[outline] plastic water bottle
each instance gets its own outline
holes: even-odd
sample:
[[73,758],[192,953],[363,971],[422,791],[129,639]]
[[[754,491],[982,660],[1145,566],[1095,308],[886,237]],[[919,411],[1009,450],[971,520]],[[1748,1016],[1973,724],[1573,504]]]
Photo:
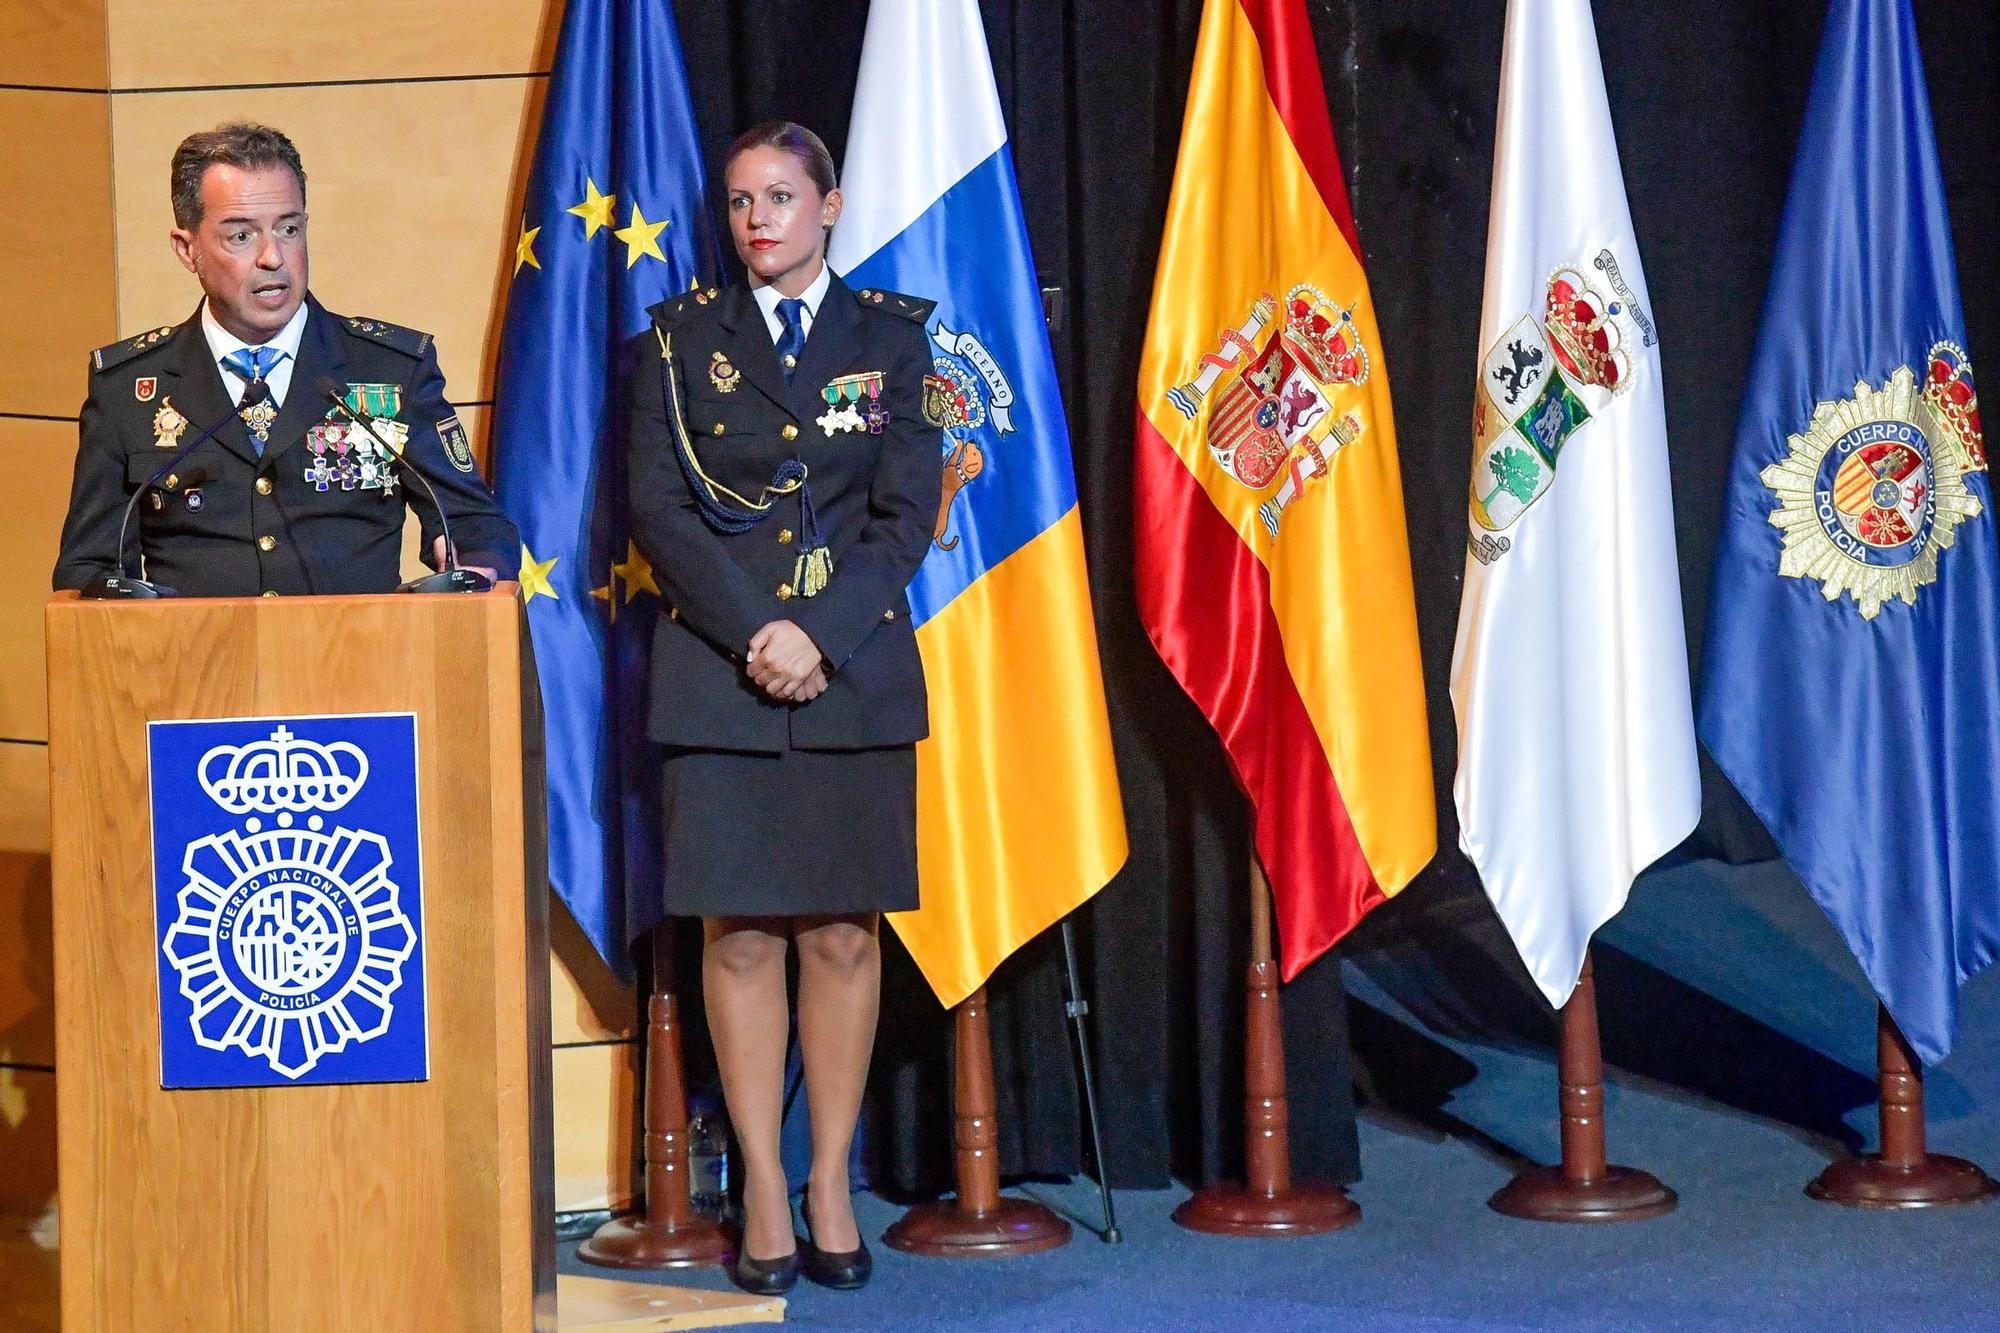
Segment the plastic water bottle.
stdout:
[[689,1123],[690,1187],[692,1203],[695,1209],[712,1217],[721,1217],[728,1195],[729,1179],[727,1122],[720,1107],[705,1101],[698,1101]]

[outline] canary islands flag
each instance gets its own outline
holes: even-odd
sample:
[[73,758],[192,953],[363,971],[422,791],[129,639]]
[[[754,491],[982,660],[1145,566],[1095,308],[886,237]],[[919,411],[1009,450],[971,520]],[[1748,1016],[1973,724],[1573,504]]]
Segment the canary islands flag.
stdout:
[[493,425],[497,496],[522,533],[521,587],[540,678],[545,717],[550,879],[600,953],[623,972],[628,941],[658,915],[657,774],[644,728],[645,667],[660,593],[651,570],[627,534],[622,378],[616,365],[621,345],[648,326],[647,306],[686,289],[712,269],[713,245],[705,230],[699,149],[673,16],[668,0],[572,0],[567,4],[515,251],[501,344]]
[[930,552],[909,591],[930,699],[933,733],[919,748],[918,848],[921,909],[889,918],[942,1002],[954,1006],[979,987],[1005,957],[1101,889],[1126,859],[1127,845],[1090,603],[1069,437],[999,102],[975,0],[875,0],[870,6],[844,168],[844,207],[829,259],[855,289],[888,288],[937,300],[928,330],[935,369],[925,388],[946,422],[940,445],[945,494]]
[[1303,0],[1208,0],[1202,19],[1140,371],[1135,471],[1137,591],[1143,623],[1162,658],[1217,731],[1254,809],[1255,845],[1275,895],[1282,975],[1288,980],[1418,872],[1435,852],[1435,810],[1407,536],[1386,369]]
[[1823,36],[1739,425],[1712,585],[1698,731],[1715,758],[1770,831],[1789,864],[1844,936],[1893,1019],[1924,1061],[1939,1061],[1953,1043],[1958,985],[1993,961],[2000,938],[2000,584],[1991,493],[1925,81],[1909,0],[1835,0]]

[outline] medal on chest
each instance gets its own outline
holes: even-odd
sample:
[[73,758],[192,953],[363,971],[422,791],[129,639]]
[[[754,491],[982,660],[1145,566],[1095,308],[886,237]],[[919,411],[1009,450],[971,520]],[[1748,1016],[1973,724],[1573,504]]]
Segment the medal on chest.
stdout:
[[310,459],[302,476],[319,493],[338,487],[341,491],[376,490],[387,496],[396,495],[397,481],[392,453],[401,454],[408,440],[409,425],[393,418],[401,412],[401,385],[349,384],[343,398],[351,410],[375,417],[373,433],[359,421],[349,421],[333,410],[307,431],[305,439]]
[[172,449],[177,448],[181,437],[188,427],[187,419],[172,405],[170,398],[164,398],[153,416],[152,427],[155,437],[155,448]]
[[[828,411],[817,418],[817,423],[828,437],[849,431],[879,434],[889,418],[886,408],[880,401],[883,384],[883,372],[867,371],[835,378],[822,388],[821,396],[828,404]],[[867,405],[865,416],[859,406],[865,398]]]

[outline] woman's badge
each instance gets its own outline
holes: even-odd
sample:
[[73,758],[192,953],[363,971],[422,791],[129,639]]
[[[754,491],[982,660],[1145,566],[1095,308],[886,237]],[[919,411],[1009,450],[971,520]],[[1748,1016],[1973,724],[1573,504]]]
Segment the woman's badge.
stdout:
[[709,379],[718,393],[731,393],[737,388],[740,381],[740,372],[721,351],[714,351],[709,366]]

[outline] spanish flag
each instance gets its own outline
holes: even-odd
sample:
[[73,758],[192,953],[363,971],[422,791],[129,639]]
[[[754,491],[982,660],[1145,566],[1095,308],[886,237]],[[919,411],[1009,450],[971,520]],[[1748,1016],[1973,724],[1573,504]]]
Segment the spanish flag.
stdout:
[[1140,372],[1135,473],[1137,592],[1143,623],[1162,658],[1217,730],[1254,811],[1256,848],[1274,892],[1282,974],[1287,981],[1414,877],[1436,851],[1433,788],[1404,513],[1386,370],[1303,0],[1208,0],[1203,16]]

